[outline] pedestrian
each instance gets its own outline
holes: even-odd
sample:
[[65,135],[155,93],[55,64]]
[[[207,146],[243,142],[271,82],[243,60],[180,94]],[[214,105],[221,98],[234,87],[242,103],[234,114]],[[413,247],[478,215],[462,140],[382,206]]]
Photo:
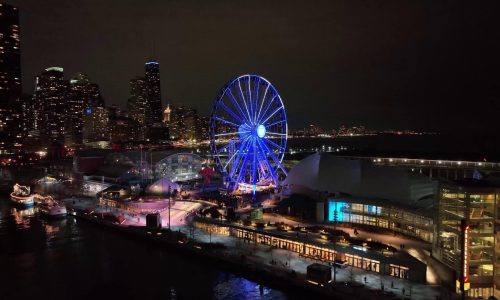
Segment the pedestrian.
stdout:
[[391,288],[394,289],[394,284],[392,280],[391,283]]
[[405,288],[403,286],[402,291],[403,297],[405,294]]
[[367,283],[367,279],[365,275],[364,277],[364,279],[365,285]]

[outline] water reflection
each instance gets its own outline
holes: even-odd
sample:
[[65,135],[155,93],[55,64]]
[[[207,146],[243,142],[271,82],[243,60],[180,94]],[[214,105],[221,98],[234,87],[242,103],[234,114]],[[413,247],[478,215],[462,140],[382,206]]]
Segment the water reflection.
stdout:
[[223,276],[223,280],[220,276],[219,278],[220,282],[214,287],[214,298],[219,299],[282,299],[284,295],[271,289],[242,278],[229,275]]
[[26,208],[20,208],[12,207],[11,210],[11,214],[14,218],[15,222],[18,226],[19,229],[28,229],[30,226],[30,217],[34,216],[35,212],[35,208],[34,207]]
[[0,197],[0,280],[1,284],[0,299],[27,299],[34,298],[55,299],[88,299],[100,294],[99,298],[120,299],[147,299],[151,298],[172,299],[284,299],[288,298],[282,292],[267,288],[261,288],[258,284],[224,272],[194,257],[187,257],[96,226],[71,217],[60,220],[41,219],[35,208],[22,209],[13,206],[7,198]]

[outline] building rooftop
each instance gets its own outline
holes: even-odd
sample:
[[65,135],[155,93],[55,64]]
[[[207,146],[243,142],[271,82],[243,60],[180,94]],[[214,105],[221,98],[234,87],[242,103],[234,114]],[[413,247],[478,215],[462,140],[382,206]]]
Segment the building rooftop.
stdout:
[[381,199],[386,199],[406,205],[421,205],[425,199],[431,199],[437,192],[437,182],[421,174],[411,172],[398,168],[374,165],[368,161],[358,159],[339,157],[329,153],[315,153],[300,161],[289,173],[283,184],[294,186],[302,186],[314,191],[368,198]]

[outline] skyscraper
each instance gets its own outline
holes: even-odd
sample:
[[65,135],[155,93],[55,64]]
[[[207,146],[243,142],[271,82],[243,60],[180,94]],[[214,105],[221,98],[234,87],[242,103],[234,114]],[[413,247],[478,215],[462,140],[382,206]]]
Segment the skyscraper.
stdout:
[[0,100],[0,150],[11,147],[15,142],[19,141],[22,127],[20,121],[22,111],[21,98],[22,93],[21,78],[20,55],[20,45],[19,16],[17,8],[9,5],[0,3]]
[[141,126],[145,126],[146,114],[146,109],[147,103],[146,105],[145,90],[145,81],[144,77],[136,77],[130,80],[130,96],[128,100],[127,107],[131,118],[137,121]]
[[175,139],[186,140],[193,140],[199,138],[199,118],[196,109],[191,108],[183,106],[171,106],[171,113],[169,126],[169,130],[171,138]]
[[163,122],[165,126],[168,126],[170,124],[171,120],[171,111],[172,113],[169,103],[163,112]]
[[161,124],[162,120],[162,114],[161,93],[160,74],[159,63],[156,61],[148,61],[145,65],[145,90],[146,109],[145,114],[146,118],[145,123],[146,126],[150,127],[154,124]]
[[66,97],[66,114],[67,114],[65,126],[66,136],[65,141],[67,145],[82,145],[83,112],[89,108],[102,107],[104,106],[104,102],[102,98],[97,84],[90,82],[89,78],[84,73],[76,73],[69,81]]
[[83,118],[83,128],[82,132],[83,138],[83,142],[91,145],[95,142],[104,141],[109,141],[110,135],[108,128],[109,122],[109,113],[107,109],[102,106],[98,106],[94,107],[89,107],[85,108]]
[[51,67],[44,70],[41,74],[36,77],[36,85],[33,100],[36,121],[34,127],[44,142],[49,143],[55,141],[64,141],[65,132],[66,106],[65,102],[66,94],[67,84],[64,80],[63,68],[57,67]]

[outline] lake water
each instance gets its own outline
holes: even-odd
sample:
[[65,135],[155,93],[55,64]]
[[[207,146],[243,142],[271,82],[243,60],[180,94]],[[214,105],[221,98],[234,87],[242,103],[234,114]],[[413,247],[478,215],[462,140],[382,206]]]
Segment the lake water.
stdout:
[[264,287],[262,295],[258,284],[226,272],[211,264],[162,249],[157,246],[77,220],[70,216],[64,220],[48,221],[39,217],[34,209],[20,209],[13,206],[5,196],[0,196],[0,299],[156,299],[289,299],[294,297],[273,289]]

